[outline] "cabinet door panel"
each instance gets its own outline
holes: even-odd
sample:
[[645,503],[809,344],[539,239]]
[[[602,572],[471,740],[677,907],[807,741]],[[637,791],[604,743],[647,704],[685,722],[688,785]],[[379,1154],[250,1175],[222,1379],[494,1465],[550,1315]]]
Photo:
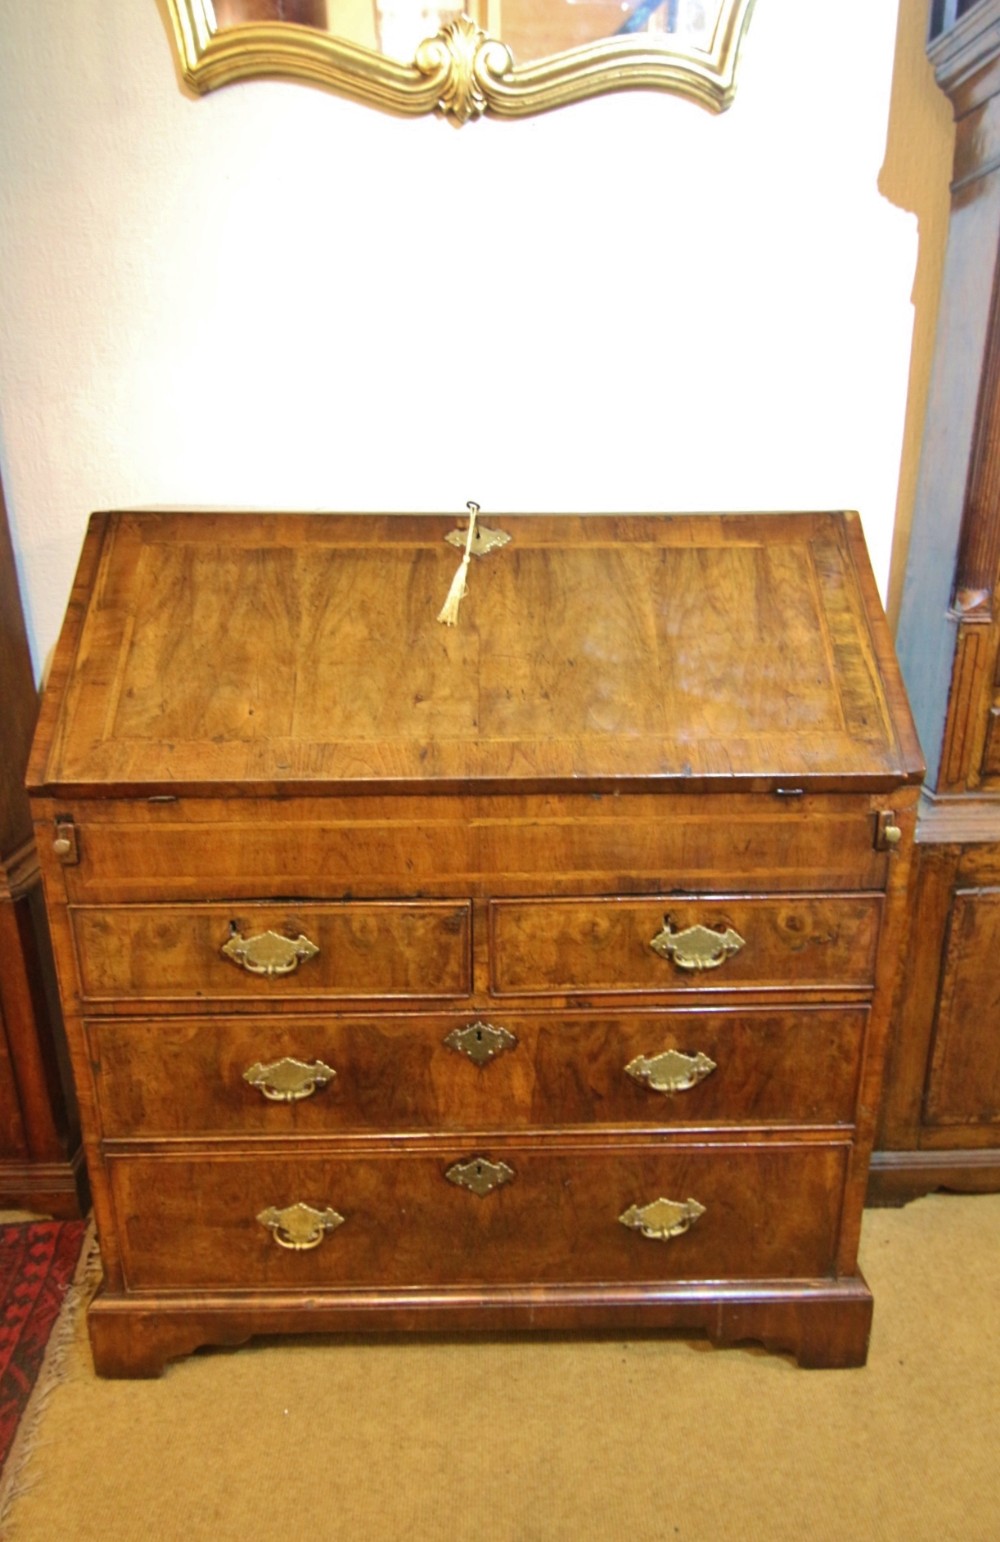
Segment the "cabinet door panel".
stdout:
[[960,891],[955,895],[945,951],[937,1024],[926,1098],[926,1119],[930,1125],[1000,1124],[1000,977],[996,962],[1000,954],[1000,890]]

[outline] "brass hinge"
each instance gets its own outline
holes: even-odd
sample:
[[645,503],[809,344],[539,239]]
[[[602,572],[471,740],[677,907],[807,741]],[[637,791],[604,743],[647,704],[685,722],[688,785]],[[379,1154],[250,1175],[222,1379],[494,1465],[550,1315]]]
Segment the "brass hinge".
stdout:
[[894,810],[883,810],[878,813],[876,826],[875,849],[879,851],[891,851],[899,845],[902,838],[902,830],[896,822],[896,816]]
[[64,815],[57,815],[55,821],[55,833],[53,841],[53,850],[61,863],[66,866],[78,865],[80,858],[77,830],[72,816]]

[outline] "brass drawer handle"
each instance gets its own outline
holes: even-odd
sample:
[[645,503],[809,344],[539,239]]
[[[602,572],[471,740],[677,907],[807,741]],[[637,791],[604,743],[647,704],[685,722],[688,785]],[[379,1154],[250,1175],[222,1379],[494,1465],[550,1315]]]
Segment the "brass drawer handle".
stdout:
[[497,1188],[511,1181],[515,1175],[513,1169],[503,1162],[495,1163],[484,1157],[474,1157],[464,1162],[457,1162],[446,1170],[445,1177],[454,1184],[464,1188],[482,1198]]
[[309,1065],[291,1057],[286,1057],[269,1064],[256,1063],[243,1072],[243,1079],[251,1086],[258,1088],[267,1100],[287,1103],[302,1100],[309,1097],[336,1077],[336,1072],[319,1059]]
[[442,1043],[457,1052],[465,1055],[475,1064],[481,1068],[505,1051],[514,1048],[518,1042],[516,1036],[503,1027],[477,1021],[463,1028],[454,1028],[445,1037]]
[[661,1197],[642,1207],[633,1205],[619,1217],[621,1224],[639,1231],[643,1236],[652,1240],[667,1241],[685,1233],[696,1220],[705,1213],[705,1207],[690,1197],[686,1202],[678,1202]]
[[290,974],[297,969],[299,962],[313,958],[319,953],[318,947],[301,934],[294,940],[270,930],[245,939],[234,925],[231,935],[221,949],[222,954],[250,973],[271,977]]
[[651,1057],[637,1056],[625,1067],[625,1071],[637,1081],[644,1083],[653,1091],[666,1094],[690,1090],[717,1068],[716,1063],[701,1051],[692,1056],[671,1049]]
[[330,1208],[320,1211],[304,1203],[300,1202],[284,1208],[269,1207],[258,1214],[257,1220],[272,1232],[275,1241],[283,1248],[295,1251],[309,1250],[318,1246],[328,1234],[344,1223],[345,1218]]
[[680,931],[675,931],[669,917],[665,917],[663,929],[651,940],[650,945],[660,955],[671,960],[680,968],[687,970],[700,970],[716,968],[745,946],[745,941],[731,926],[722,931],[708,928],[699,924]]

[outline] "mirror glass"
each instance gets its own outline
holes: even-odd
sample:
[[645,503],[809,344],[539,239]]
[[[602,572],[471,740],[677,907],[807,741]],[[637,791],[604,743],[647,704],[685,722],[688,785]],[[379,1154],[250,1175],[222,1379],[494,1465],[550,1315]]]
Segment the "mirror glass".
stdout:
[[615,37],[667,37],[710,52],[724,0],[551,0],[468,0],[461,6],[429,6],[418,0],[213,0],[219,30],[249,22],[286,22],[327,31],[347,41],[407,63],[413,59],[421,42],[466,15],[492,37],[504,40],[519,65]]

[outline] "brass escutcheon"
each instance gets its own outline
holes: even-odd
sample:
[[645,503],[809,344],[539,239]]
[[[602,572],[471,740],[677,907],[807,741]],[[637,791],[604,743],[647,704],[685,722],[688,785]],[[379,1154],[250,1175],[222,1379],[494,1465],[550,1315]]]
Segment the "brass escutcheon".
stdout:
[[651,1057],[641,1055],[633,1059],[625,1068],[626,1072],[636,1080],[645,1083],[651,1090],[666,1094],[689,1090],[694,1087],[717,1068],[715,1062],[701,1052],[691,1056],[671,1049]]
[[[474,556],[484,556],[497,549],[501,548],[511,540],[510,534],[477,524],[470,546],[470,554]],[[456,529],[445,537],[446,541],[464,552],[467,540],[467,530]]]
[[290,974],[297,969],[299,962],[313,958],[319,953],[319,948],[302,934],[292,939],[270,930],[245,939],[235,928],[221,950],[222,954],[250,973],[270,977]]
[[318,1246],[325,1236],[344,1223],[345,1218],[330,1208],[320,1211],[304,1203],[300,1202],[284,1208],[269,1207],[258,1214],[257,1220],[271,1231],[276,1242],[285,1249],[296,1251],[309,1250]]
[[266,1099],[281,1102],[292,1102],[307,1098],[334,1079],[337,1073],[319,1059],[308,1065],[289,1056],[269,1064],[256,1063],[243,1072],[243,1079],[250,1085],[259,1089]]
[[513,1170],[503,1162],[495,1163],[483,1157],[475,1157],[463,1162],[455,1163],[445,1171],[445,1177],[454,1184],[464,1188],[482,1198],[497,1188],[511,1181],[515,1175]]
[[711,929],[699,924],[680,931],[675,931],[669,917],[664,917],[664,928],[651,940],[650,945],[660,955],[671,960],[680,968],[687,970],[700,970],[716,968],[745,946],[745,941],[733,928],[728,927],[723,931]]
[[701,1216],[705,1214],[705,1207],[695,1200],[689,1198],[686,1202],[678,1202],[661,1197],[642,1207],[633,1205],[618,1218],[621,1224],[639,1231],[643,1236],[652,1240],[666,1241],[683,1234]]
[[442,1043],[457,1052],[466,1055],[476,1066],[483,1067],[502,1053],[516,1046],[518,1042],[516,1036],[503,1027],[477,1021],[465,1027],[452,1029],[445,1037]]

